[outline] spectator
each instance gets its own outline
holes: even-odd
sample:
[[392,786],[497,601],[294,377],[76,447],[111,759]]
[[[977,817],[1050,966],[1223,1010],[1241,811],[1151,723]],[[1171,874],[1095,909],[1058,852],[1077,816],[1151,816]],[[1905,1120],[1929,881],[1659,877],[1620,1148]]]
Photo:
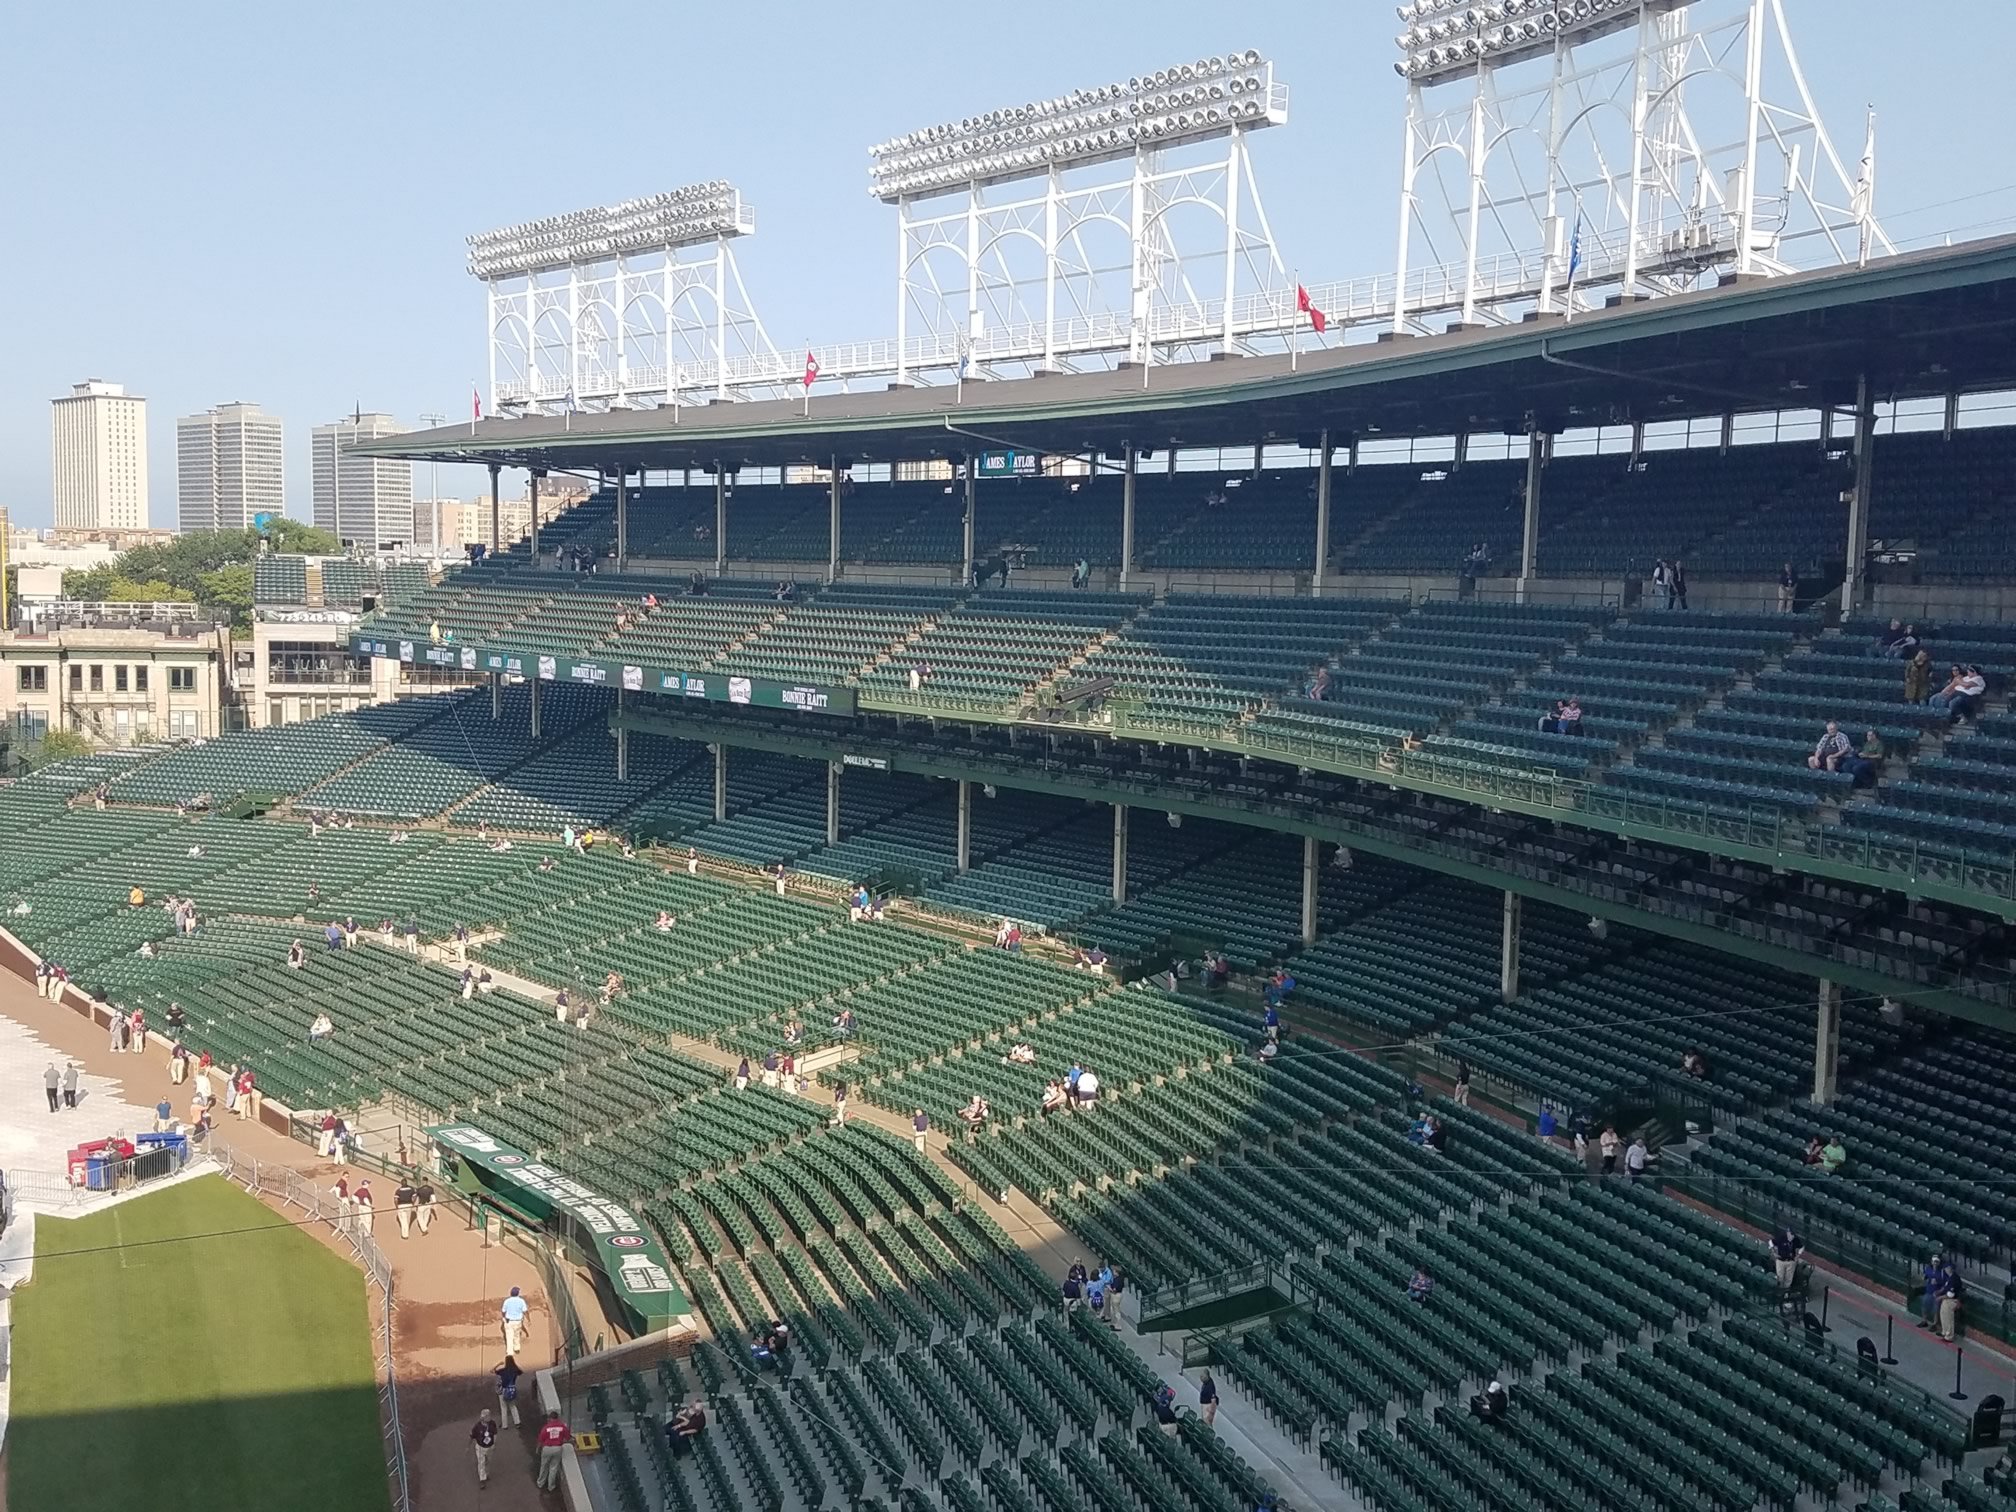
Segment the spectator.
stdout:
[[1777,581],[1777,606],[1780,613],[1794,613],[1798,583],[1798,578],[1792,564],[1788,561],[1781,568]]
[[1962,1284],[1956,1269],[1950,1266],[1944,1272],[1940,1291],[1938,1295],[1938,1328],[1941,1339],[1947,1343],[1955,1342],[1956,1336],[1957,1316],[1962,1297]]
[[1582,732],[1582,711],[1578,697],[1572,695],[1565,700],[1556,702],[1552,715],[1542,717],[1539,721],[1540,731],[1569,736],[1580,736]]
[[1839,769],[1840,763],[1852,754],[1852,744],[1847,736],[1840,731],[1837,721],[1828,720],[1823,732],[1807,762],[1809,769],[1833,772]]
[[1327,662],[1320,665],[1307,690],[1307,697],[1315,701],[1327,701],[1333,684],[1331,669]]
[[1929,700],[1931,707],[1950,716],[1952,722],[1957,723],[1972,714],[1978,701],[1985,693],[1985,679],[1975,666],[1954,666],[1946,686]]
[[1683,611],[1688,610],[1687,581],[1683,563],[1676,558],[1670,567],[1670,594],[1672,601],[1669,605]]
[[1426,1120],[1425,1145],[1438,1153],[1446,1153],[1448,1137],[1446,1124],[1440,1119],[1431,1115]]
[[501,1364],[492,1371],[497,1383],[500,1425],[506,1427],[518,1426],[522,1420],[518,1403],[519,1381],[523,1373],[512,1355],[507,1354]]
[[1471,1093],[1471,1068],[1466,1060],[1459,1059],[1453,1090],[1454,1101],[1460,1107],[1468,1107]]
[[833,1121],[835,1127],[844,1124],[847,1109],[848,1087],[845,1081],[837,1081],[833,1091],[835,1111]]
[[1551,1105],[1541,1104],[1537,1120],[1537,1136],[1544,1140],[1551,1140],[1556,1137],[1559,1125],[1555,1112]]
[[743,1055],[738,1064],[734,1078],[734,1086],[736,1091],[743,1091],[747,1088],[751,1072],[750,1062],[747,1057]]
[[673,1457],[681,1457],[690,1452],[707,1422],[706,1412],[703,1404],[697,1400],[680,1409],[669,1422],[666,1429],[669,1449]]
[[291,941],[286,953],[285,964],[289,969],[298,970],[303,968],[305,960],[305,955],[302,942],[298,939]]
[[1798,1265],[1804,1254],[1803,1239],[1787,1225],[1777,1230],[1767,1243],[1773,1259],[1776,1281],[1781,1291],[1789,1290],[1794,1283]]
[[1084,589],[1089,581],[1090,568],[1088,560],[1082,557],[1074,565],[1072,571],[1071,584],[1074,589]]
[[928,1117],[922,1107],[914,1109],[912,1120],[914,1145],[920,1155],[927,1153],[929,1125]]
[[1868,729],[1857,752],[1842,762],[1841,769],[1849,773],[1856,787],[1872,787],[1887,755],[1882,739],[1876,730]]
[[1217,1387],[1210,1371],[1207,1369],[1202,1372],[1198,1389],[1199,1412],[1205,1424],[1210,1427],[1215,1421],[1219,1399]]
[[1082,1267],[1074,1265],[1068,1272],[1061,1285],[1061,1296],[1066,1313],[1076,1311],[1082,1302],[1085,1283],[1080,1277]]
[[333,1022],[326,1010],[317,1013],[309,1029],[308,1038],[312,1042],[333,1037]]
[[1653,586],[1660,599],[1662,608],[1670,610],[1674,607],[1674,591],[1671,567],[1663,558],[1656,562],[1652,577]]
[[1831,1133],[1821,1153],[1821,1170],[1828,1175],[1836,1174],[1845,1164],[1848,1153],[1838,1133]]
[[1943,1253],[1935,1251],[1927,1264],[1920,1269],[1924,1284],[1922,1299],[1923,1316],[1918,1327],[1929,1329],[1937,1327],[1939,1322],[1939,1302],[1944,1290],[1945,1278],[1949,1268]]
[[1645,1175],[1649,1156],[1642,1131],[1636,1133],[1626,1151],[1625,1158],[1625,1167],[1628,1181],[1635,1183]]
[[1683,1074],[1694,1080],[1707,1080],[1709,1072],[1705,1057],[1698,1048],[1691,1048],[1683,1054],[1682,1064]]
[[1165,1385],[1156,1394],[1152,1408],[1158,1428],[1167,1437],[1176,1437],[1179,1431],[1179,1420],[1175,1411],[1173,1389]]
[[1825,1141],[1816,1133],[1811,1137],[1802,1157],[1802,1164],[1810,1168],[1821,1164]]
[[1483,1392],[1472,1396],[1469,1401],[1469,1412],[1481,1422],[1491,1424],[1502,1422],[1509,1413],[1509,1392],[1500,1380],[1493,1379]]
[[1088,1068],[1082,1071],[1077,1082],[1075,1099],[1079,1110],[1091,1109],[1096,1103],[1100,1088],[1099,1080],[1095,1072]]
[[[1869,647],[1869,654],[1873,656],[1908,658],[1911,652],[1900,649],[1906,640],[1906,631],[1901,621],[1893,618],[1886,629],[1878,634]],[[1914,637],[1912,650],[1916,649]]]
[[1425,1302],[1432,1292],[1433,1288],[1432,1278],[1424,1268],[1417,1266],[1407,1286],[1407,1296],[1410,1301],[1418,1303]]
[[1599,1145],[1602,1173],[1607,1176],[1615,1173],[1620,1142],[1620,1138],[1614,1127],[1606,1124],[1599,1136]]
[[1041,1097],[1039,1113],[1046,1116],[1061,1110],[1065,1106],[1066,1096],[1062,1083],[1052,1079],[1046,1085]]
[[1923,705],[1930,695],[1931,663],[1930,653],[1921,647],[1908,661],[1904,681],[1904,699],[1908,704]]

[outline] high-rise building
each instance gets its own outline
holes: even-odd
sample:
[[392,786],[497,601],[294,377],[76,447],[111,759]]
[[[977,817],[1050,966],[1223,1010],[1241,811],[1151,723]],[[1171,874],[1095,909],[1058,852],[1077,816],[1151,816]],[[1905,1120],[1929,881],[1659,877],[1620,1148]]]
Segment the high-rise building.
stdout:
[[311,436],[313,524],[336,533],[342,541],[372,547],[411,540],[413,526],[411,463],[358,456],[349,450],[355,443],[398,434],[407,429],[387,414],[367,412],[313,429]]
[[52,469],[54,524],[59,529],[147,528],[149,518],[146,399],[126,393],[122,385],[91,379],[73,386],[72,393],[52,400]]
[[235,402],[177,420],[178,523],[181,531],[246,528],[261,514],[283,515],[285,502],[282,421],[251,403]]

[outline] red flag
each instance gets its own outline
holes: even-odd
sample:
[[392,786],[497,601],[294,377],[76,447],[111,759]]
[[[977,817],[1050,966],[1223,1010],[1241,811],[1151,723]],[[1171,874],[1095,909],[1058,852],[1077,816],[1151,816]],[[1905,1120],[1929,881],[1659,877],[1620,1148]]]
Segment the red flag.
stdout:
[[1325,333],[1327,326],[1327,315],[1312,302],[1306,288],[1298,284],[1297,289],[1297,309],[1309,316],[1314,331],[1319,334]]
[[472,423],[482,420],[482,408],[480,390],[472,385]]
[[808,392],[818,377],[820,370],[816,358],[809,348],[805,360],[804,385]]

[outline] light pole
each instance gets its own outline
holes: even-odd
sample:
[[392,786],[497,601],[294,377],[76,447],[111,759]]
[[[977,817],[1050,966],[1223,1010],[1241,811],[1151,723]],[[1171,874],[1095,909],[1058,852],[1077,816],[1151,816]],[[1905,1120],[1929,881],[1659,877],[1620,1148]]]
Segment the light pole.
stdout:
[[[438,486],[438,458],[430,463],[431,545],[437,560],[442,553],[440,504]],[[445,423],[446,416],[436,413],[423,413],[418,417],[422,423],[431,428]]]

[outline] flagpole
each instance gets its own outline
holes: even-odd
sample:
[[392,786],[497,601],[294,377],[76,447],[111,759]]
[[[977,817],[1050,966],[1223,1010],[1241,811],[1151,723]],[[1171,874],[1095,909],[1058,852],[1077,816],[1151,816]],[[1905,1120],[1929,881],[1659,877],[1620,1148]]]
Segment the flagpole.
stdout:
[[1301,300],[1301,287],[1298,267],[1292,277],[1297,291],[1296,300],[1297,307],[1294,312],[1291,328],[1291,373],[1299,369],[1299,334],[1303,316],[1300,306]]
[[809,419],[810,411],[810,399],[812,380],[814,376],[811,357],[812,347],[808,337],[806,342],[807,364],[804,387],[803,406],[803,416]]

